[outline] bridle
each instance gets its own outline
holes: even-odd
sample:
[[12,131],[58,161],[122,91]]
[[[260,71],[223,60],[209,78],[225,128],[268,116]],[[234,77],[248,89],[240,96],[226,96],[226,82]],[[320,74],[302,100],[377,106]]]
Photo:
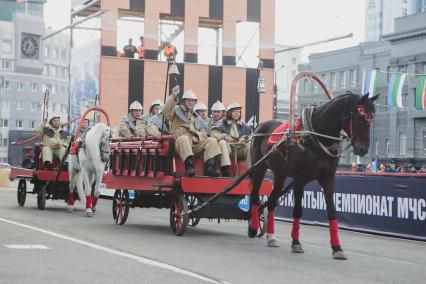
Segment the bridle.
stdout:
[[[367,112],[365,106],[366,105],[358,105],[357,108],[357,112],[370,126],[371,127],[373,123],[374,118],[373,114]],[[348,137],[351,138],[352,138],[353,134],[353,121],[354,113],[352,112],[351,111],[349,119],[348,132]]]

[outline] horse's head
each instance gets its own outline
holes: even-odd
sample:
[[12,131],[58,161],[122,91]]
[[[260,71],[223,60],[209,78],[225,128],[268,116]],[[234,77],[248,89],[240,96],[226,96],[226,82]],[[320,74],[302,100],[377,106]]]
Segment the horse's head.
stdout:
[[351,106],[351,110],[346,121],[344,122],[343,128],[348,134],[351,141],[351,145],[353,146],[353,152],[355,155],[364,156],[368,153],[370,144],[370,128],[373,122],[375,113],[375,107],[373,102],[378,98],[378,96],[372,97],[374,98],[369,98],[368,92],[366,95],[360,96],[358,100]]
[[102,162],[106,162],[109,160],[110,148],[110,140],[112,136],[112,130],[109,128],[105,130],[104,131],[101,138],[101,139],[99,143],[99,148]]

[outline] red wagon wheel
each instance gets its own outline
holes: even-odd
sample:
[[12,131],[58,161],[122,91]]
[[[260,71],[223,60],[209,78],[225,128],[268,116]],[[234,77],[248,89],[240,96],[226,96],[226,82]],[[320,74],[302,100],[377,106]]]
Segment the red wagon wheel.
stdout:
[[43,186],[40,190],[37,195],[37,205],[38,209],[43,210],[45,209],[46,199],[47,192],[46,191],[46,186]]
[[23,206],[24,206],[26,199],[26,180],[24,179],[20,179],[18,184],[17,193],[17,197],[18,205],[22,207]]
[[115,192],[113,200],[112,209],[113,217],[115,221],[115,223],[121,225],[125,224],[126,221],[129,213],[129,195],[128,190],[121,190],[117,189]]
[[187,212],[188,212],[188,207],[187,202],[184,196],[182,195],[178,195],[173,199],[170,210],[170,225],[173,232],[178,236],[180,236],[184,234],[187,228],[189,218],[188,214],[183,214]]

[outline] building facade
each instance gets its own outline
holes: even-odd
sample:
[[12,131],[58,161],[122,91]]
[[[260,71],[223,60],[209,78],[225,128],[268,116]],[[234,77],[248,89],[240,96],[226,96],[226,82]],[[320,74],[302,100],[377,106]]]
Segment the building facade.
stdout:
[[[0,1],[7,2],[9,15],[2,9],[0,25],[0,75],[1,79],[0,90],[0,162],[8,162],[14,165],[19,164],[22,159],[22,147],[12,145],[16,137],[25,137],[18,133],[29,133],[42,122],[43,110],[43,101],[45,90],[49,90],[50,98],[48,109],[49,115],[55,114],[60,116],[64,122],[67,118],[69,81],[69,38],[63,34],[42,41],[42,36],[51,32],[44,27],[42,8],[45,1],[29,1],[26,14],[12,12],[14,6],[19,12],[24,4],[19,5],[14,1]],[[9,21],[10,12],[12,14],[11,21]]]
[[[375,70],[383,71],[378,87],[379,99],[376,105],[376,117],[371,132],[370,151],[366,157],[359,159],[349,151],[343,153],[340,163],[347,166],[353,162],[361,162],[370,163],[371,159],[377,156],[381,162],[386,162],[391,159],[395,159],[402,164],[414,163],[418,166],[426,161],[426,112],[415,110],[415,91],[417,80],[414,74],[426,74],[426,25],[426,12],[397,19],[395,25],[395,33],[384,36],[387,41],[362,43],[357,46],[330,52],[314,54],[309,57],[309,63],[300,66],[300,70],[310,70],[316,72],[327,84],[335,96],[350,91],[357,93],[361,93],[364,70]],[[327,100],[319,85],[309,80],[304,80],[299,84],[298,107],[298,113],[304,107],[311,104],[322,104]],[[403,108],[389,107],[387,103],[387,96],[389,76],[391,72],[409,73],[403,87]]]
[[366,0],[365,15],[366,19],[365,24],[365,41],[376,41],[381,39],[384,34],[392,33],[394,30],[394,20],[397,18],[413,14],[424,11],[426,2],[423,0]]
[[289,108],[289,101],[292,81],[298,72],[299,65],[301,61],[302,48],[282,47],[278,47],[275,53],[275,108],[276,118],[282,120],[288,120]]

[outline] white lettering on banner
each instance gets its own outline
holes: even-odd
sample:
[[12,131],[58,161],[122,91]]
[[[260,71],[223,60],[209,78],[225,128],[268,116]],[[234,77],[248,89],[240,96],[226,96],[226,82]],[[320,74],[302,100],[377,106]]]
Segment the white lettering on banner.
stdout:
[[[335,192],[333,196],[335,207],[337,212],[341,212],[357,214],[362,214],[376,216],[391,217],[395,216],[402,219],[408,219],[424,221],[426,220],[426,200],[421,198],[409,198],[388,196],[342,193]],[[322,191],[305,191],[303,196],[302,203],[303,208],[319,210],[326,210],[326,205],[324,196]],[[286,198],[280,200],[280,206],[293,207],[294,205],[294,196],[291,192]]]

